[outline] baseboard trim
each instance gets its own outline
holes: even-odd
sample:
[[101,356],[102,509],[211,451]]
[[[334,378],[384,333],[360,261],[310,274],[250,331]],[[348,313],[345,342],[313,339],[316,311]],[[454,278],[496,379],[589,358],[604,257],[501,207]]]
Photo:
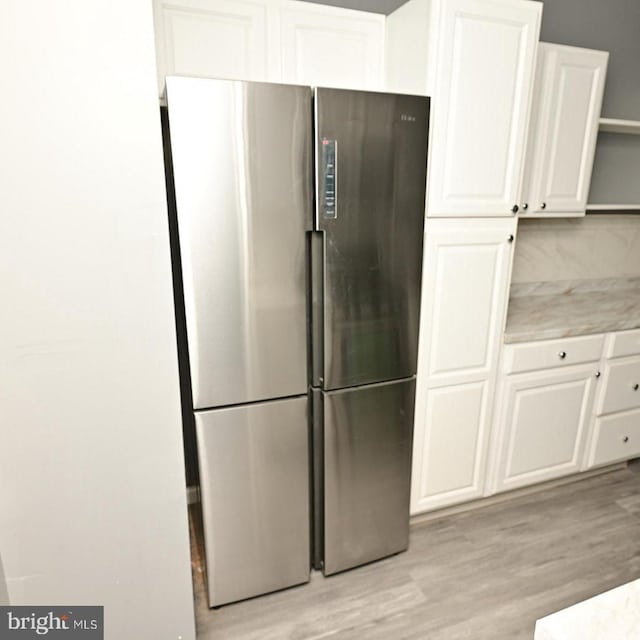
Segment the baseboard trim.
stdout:
[[548,481],[527,487],[516,489],[491,496],[414,515],[410,517],[410,526],[418,525],[450,516],[510,501],[521,497],[543,492],[549,489],[577,482],[627,468],[627,461],[604,467]]

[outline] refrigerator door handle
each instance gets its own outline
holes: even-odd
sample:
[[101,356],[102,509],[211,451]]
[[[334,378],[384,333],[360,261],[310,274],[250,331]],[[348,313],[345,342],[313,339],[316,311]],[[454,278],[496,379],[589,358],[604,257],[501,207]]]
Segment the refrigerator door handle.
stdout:
[[310,235],[310,250],[311,262],[310,274],[311,284],[310,289],[311,343],[312,347],[311,360],[311,385],[315,387],[322,387],[324,382],[323,374],[324,366],[324,274],[325,252],[325,231],[312,231]]
[[315,388],[310,391],[311,401],[310,405],[312,414],[311,427],[312,449],[312,521],[312,567],[317,570],[323,570],[324,566],[324,412],[322,392]]

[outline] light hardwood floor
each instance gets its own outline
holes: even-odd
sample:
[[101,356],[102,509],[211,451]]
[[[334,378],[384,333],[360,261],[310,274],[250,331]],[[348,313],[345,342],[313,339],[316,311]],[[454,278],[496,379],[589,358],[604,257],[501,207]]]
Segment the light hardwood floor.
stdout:
[[193,549],[193,560],[198,638],[202,640],[414,640],[532,640],[536,619],[621,584],[640,577],[640,464],[635,463],[624,469],[507,502],[411,527],[410,551],[327,579],[315,572],[309,584],[213,610],[207,608],[202,571],[201,540],[197,534]]

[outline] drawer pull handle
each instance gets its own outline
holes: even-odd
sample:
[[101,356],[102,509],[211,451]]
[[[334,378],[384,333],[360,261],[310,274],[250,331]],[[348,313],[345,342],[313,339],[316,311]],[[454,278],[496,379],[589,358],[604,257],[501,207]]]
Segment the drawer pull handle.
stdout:
[[599,371],[597,371],[595,375],[596,379],[597,378],[601,377],[601,372]]
[[627,443],[629,441],[629,437],[628,436],[624,436],[622,439],[624,443]]
[[640,387],[640,385],[637,383],[636,383],[632,385],[632,387],[634,391],[638,391],[638,390]]
[[561,351],[558,353],[558,357],[561,359],[562,359],[566,358],[567,354],[565,351]]

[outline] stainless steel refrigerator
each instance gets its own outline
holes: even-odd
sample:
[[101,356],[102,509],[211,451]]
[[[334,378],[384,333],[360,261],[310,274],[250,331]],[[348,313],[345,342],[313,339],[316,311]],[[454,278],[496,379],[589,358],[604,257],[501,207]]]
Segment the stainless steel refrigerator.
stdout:
[[311,249],[312,315],[312,381],[314,464],[314,565],[327,575],[404,550],[408,544],[410,473],[418,337],[429,107],[428,97],[322,89],[315,89],[316,208]]
[[171,77],[166,84],[168,123],[166,139],[176,217],[174,267],[178,276],[177,307],[183,310],[185,340],[181,350],[185,405],[195,424],[210,606],[215,606],[308,581],[311,565],[331,573],[394,553],[407,547],[411,439],[417,344],[429,104],[427,98],[260,83]]

